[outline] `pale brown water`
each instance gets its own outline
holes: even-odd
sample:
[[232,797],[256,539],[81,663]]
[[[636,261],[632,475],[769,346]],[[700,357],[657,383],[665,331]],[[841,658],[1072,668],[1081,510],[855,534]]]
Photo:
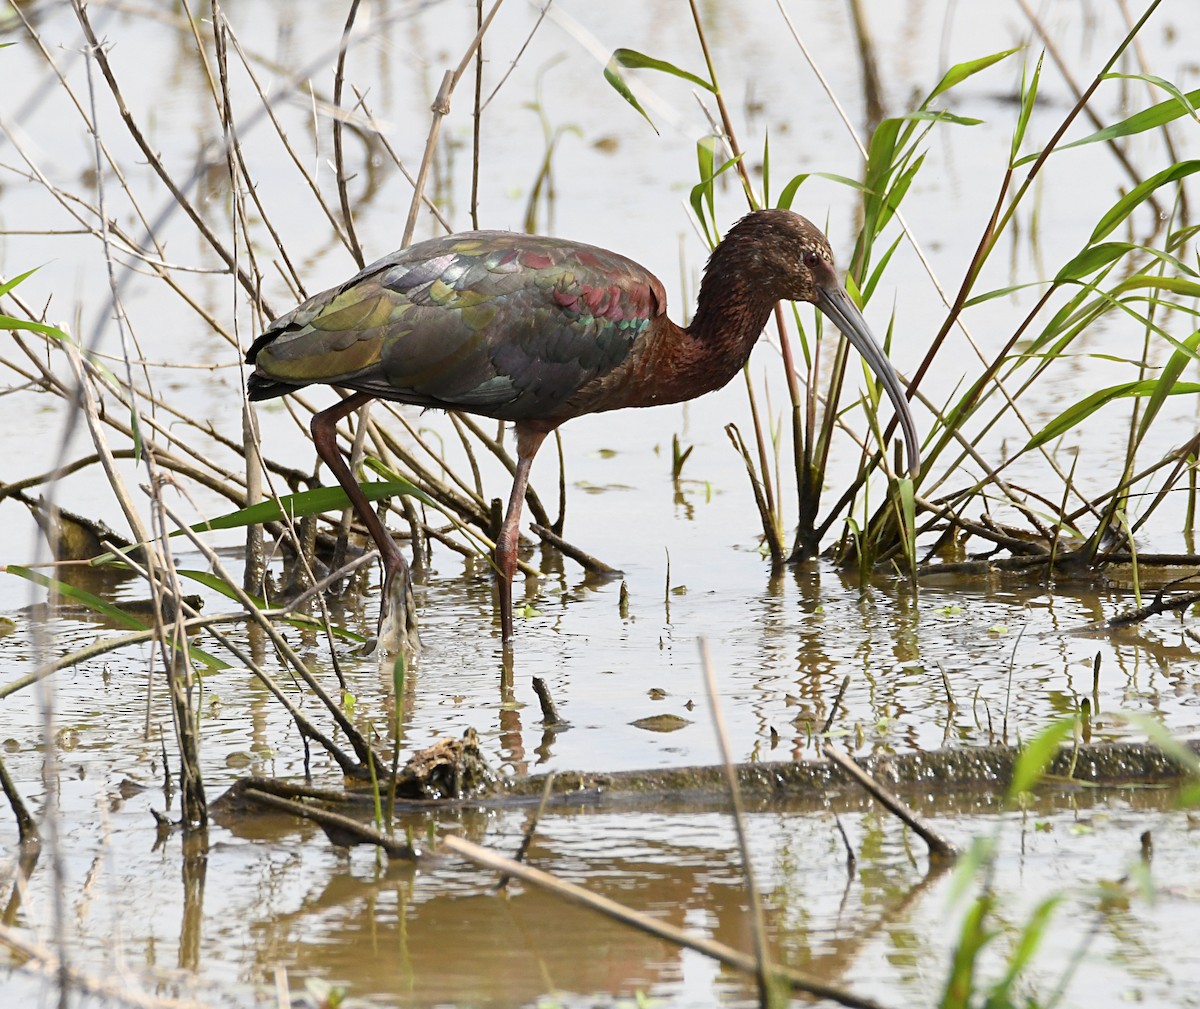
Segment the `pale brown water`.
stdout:
[[[1113,715],[1123,709],[1153,715],[1182,737],[1196,734],[1200,696],[1189,620],[1166,616],[1118,635],[1080,631],[1135,603],[1127,586],[1035,586],[1001,577],[908,587],[883,580],[868,587],[822,563],[771,577],[742,465],[722,429],[731,420],[748,430],[745,392],[739,383],[690,406],[582,419],[566,427],[569,538],[625,572],[630,615],[618,613],[618,583],[590,583],[572,562],[534,556],[549,574],[529,595],[537,614],[519,620],[514,675],[504,680],[490,578],[443,549],[419,592],[425,648],[406,700],[404,741],[415,748],[472,726],[505,774],[548,769],[619,769],[715,762],[717,754],[699,671],[697,638],[711,647],[737,760],[806,758],[844,675],[852,677],[835,730],[862,752],[1019,741],[1093,697],[1099,739],[1137,734]],[[681,1006],[753,1001],[753,991],[713,966],[529,893],[492,897],[490,876],[453,864],[382,870],[365,850],[346,856],[294,821],[267,821],[254,836],[214,828],[202,887],[183,887],[179,839],[155,848],[150,808],[162,808],[159,731],[171,726],[161,687],[151,703],[152,738],[145,741],[147,650],[127,649],[62,673],[50,683],[59,735],[66,927],[75,964],[98,974],[120,967],[163,993],[193,993],[218,1005],[254,1005],[283,966],[297,992],[310,977],[344,985],[367,1005],[626,1005],[638,992]],[[543,142],[531,101],[540,71],[549,122],[580,129],[559,141],[554,216],[540,228],[623,251],[659,271],[681,318],[705,253],[685,217],[697,137],[706,129],[685,84],[651,76],[660,138],[613,94],[580,39],[594,35],[602,52],[626,45],[695,69],[701,62],[686,10],[677,3],[558,4],[485,115],[481,224],[518,229]],[[1190,930],[1197,890],[1187,814],[1173,811],[1169,793],[1091,792],[1026,814],[979,811],[971,801],[938,811],[939,824],[958,840],[998,833],[997,889],[1003,921],[1015,929],[1050,891],[1066,895],[1030,988],[1045,997],[1094,921],[1100,932],[1068,991],[1068,1005],[1124,1000],[1191,1006],[1200,976]],[[850,879],[830,813],[777,807],[751,815],[754,852],[778,955],[894,1005],[936,1002],[964,904],[949,904],[946,878],[922,885],[926,859],[895,823],[872,811],[842,814],[860,863]],[[732,826],[721,810],[559,811],[542,823],[533,861],[638,906],[749,949]],[[706,6],[716,63],[754,153],[769,127],[775,190],[795,171],[858,172],[858,158],[770,3]],[[986,124],[938,131],[905,211],[950,289],[976,246],[1007,152],[1020,67],[1011,61],[950,94],[949,106]],[[21,234],[70,224],[60,207],[10,168],[20,161],[8,136],[0,160],[0,276],[45,264],[21,291],[106,352],[118,354],[102,257],[93,238]],[[356,51],[355,77],[403,158],[415,165],[425,139],[432,88],[472,34],[473,10],[462,4],[371,3],[374,31]],[[130,101],[168,162],[185,178],[201,145],[219,139],[186,33],[161,11],[91,5]],[[867,3],[893,113],[933,86],[944,65],[1022,43],[1029,29],[1018,7]],[[155,282],[134,278],[126,295],[133,329],[150,361],[204,367],[153,372],[178,406],[239,436],[237,355]],[[302,774],[304,753],[288,718],[243,669],[206,677],[203,757],[210,798],[243,773]],[[1066,153],[1037,200],[1037,219],[993,266],[985,288],[1043,276],[1079,248],[1123,180],[1102,158]],[[88,192],[89,139],[39,57],[16,30],[5,37],[3,124],[50,178],[71,191]],[[308,67],[325,95],[344,9],[253,1],[226,10],[264,80],[284,86],[278,67]],[[353,272],[278,146],[259,125],[241,136],[262,192],[312,292]],[[11,575],[0,578],[0,611],[16,624],[0,641],[4,683],[108,630],[79,614],[38,622],[22,609],[41,595]],[[911,373],[942,315],[914,255],[902,246],[867,316],[881,333],[895,304],[894,361]],[[65,413],[59,399],[19,392],[0,397],[0,480],[19,479],[53,465]],[[857,122],[859,73],[845,10],[806,1],[787,8]],[[1,702],[6,763],[27,800],[42,813],[41,696],[29,689]],[[410,190],[396,172],[382,168],[355,181],[357,222],[369,259],[397,245]],[[1072,68],[1087,78],[1123,32],[1116,7],[1098,3],[1050,12]],[[1169,3],[1143,36],[1153,73],[1194,88],[1197,10]],[[1083,356],[1044,384],[1034,427],[1095,387],[1127,376],[1114,361]],[[1077,435],[1090,487],[1105,487],[1119,470],[1126,415],[1111,410]],[[796,202],[848,253],[855,195],[846,188],[812,178]],[[67,6],[32,5],[43,38],[86,97],[80,32]],[[1144,829],[1155,832],[1154,899],[1101,904],[1093,887],[1130,871]],[[454,151],[445,186],[455,226],[467,227],[468,88],[443,129]],[[371,661],[346,656],[345,668],[362,724],[386,725],[391,679]],[[488,40],[489,80],[496,83],[532,29],[537,11],[504,8]],[[120,509],[92,469],[60,482],[59,502],[120,527]],[[166,205],[101,92],[102,130],[152,212]],[[260,411],[271,456],[308,469],[312,448],[278,403]],[[223,275],[197,281],[200,302],[248,343],[256,324]],[[25,563],[37,558],[33,524],[20,504],[0,501],[0,562]],[[521,813],[434,818],[508,852],[520,839]],[[314,152],[304,89],[280,108],[307,164],[331,193],[328,147]],[[12,923],[46,940],[53,920],[45,859]],[[970,316],[984,355],[1004,344],[1021,309],[1001,298]],[[924,389],[938,402],[979,365],[960,341]],[[1030,137],[1044,138],[1070,105],[1063,84],[1048,70]],[[530,676],[548,677],[571,729],[544,740]],[[1143,549],[1182,549],[1182,503],[1171,502],[1142,537]],[[1140,355],[1140,338],[1115,321],[1097,329],[1088,350],[1118,358]],[[160,225],[171,262],[209,264],[177,213]],[[1179,396],[1155,429],[1164,447],[1195,433],[1195,403]],[[5,967],[0,990],[13,1005],[50,1001],[51,985]],[[775,410],[785,400],[776,351],[765,342],[751,362],[756,377],[769,373]],[[696,446],[677,488],[669,478],[671,436]],[[677,732],[651,732],[630,723],[660,713],[688,720]],[[361,609],[334,615],[369,633],[378,599],[371,593]],[[533,475],[549,502],[558,474],[548,451]],[[198,515],[222,514],[229,505],[193,487]],[[853,470],[849,441],[835,453],[831,485]],[[1096,99],[1106,121],[1124,115],[1115,88]],[[217,221],[228,211],[219,180],[203,191]],[[298,637],[306,656],[328,671],[324,641]],[[1179,158],[1196,155],[1195,123],[1178,129]],[[1164,155],[1135,138],[1131,150],[1155,171]],[[506,493],[504,474],[484,467],[489,494]],[[718,206],[726,222],[742,209],[732,189]],[[266,293],[276,310],[291,304],[282,283]],[[215,538],[236,567],[238,535]],[[1045,489],[1034,465],[1010,478]],[[16,831],[6,816],[0,834],[11,857]],[[180,550],[181,565],[204,568],[202,557]],[[334,769],[318,755],[313,771],[327,780]],[[439,416],[419,418],[452,440]],[[91,451],[78,434],[67,458]],[[121,799],[123,780],[147,789]],[[116,598],[146,594],[127,582]]]

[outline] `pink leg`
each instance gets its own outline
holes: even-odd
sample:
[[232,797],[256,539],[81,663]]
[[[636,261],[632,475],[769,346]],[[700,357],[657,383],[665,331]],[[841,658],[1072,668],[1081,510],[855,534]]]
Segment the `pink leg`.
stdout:
[[[415,629],[416,623],[408,566],[400,550],[367,500],[345,461],[337,444],[336,425],[341,419],[371,400],[371,396],[365,393],[356,393],[329,408],[314,415],[310,427],[317,452],[346,493],[355,512],[367,528],[380,551],[384,575],[380,622],[381,627],[390,608],[394,589],[400,591],[402,630],[407,635]],[[395,584],[398,576],[401,582]]]
[[518,422],[516,429],[518,459],[508,506],[496,543],[494,557],[498,575],[498,586],[503,642],[510,642],[513,637],[512,584],[516,572],[519,537],[519,523],[533,459],[548,432],[531,430]]

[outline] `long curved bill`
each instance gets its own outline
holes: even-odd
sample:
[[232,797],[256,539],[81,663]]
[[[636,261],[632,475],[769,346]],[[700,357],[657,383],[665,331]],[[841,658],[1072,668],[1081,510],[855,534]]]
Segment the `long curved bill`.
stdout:
[[920,471],[920,444],[915,424],[897,374],[882,348],[873,335],[860,311],[840,284],[822,284],[817,287],[816,305],[836,326],[856,349],[879,379],[892,403],[906,443],[910,475],[915,477]]

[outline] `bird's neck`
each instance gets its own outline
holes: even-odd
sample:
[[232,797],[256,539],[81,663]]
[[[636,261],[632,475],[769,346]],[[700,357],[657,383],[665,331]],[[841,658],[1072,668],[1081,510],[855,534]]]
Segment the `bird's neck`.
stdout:
[[694,352],[711,377],[712,389],[724,385],[745,363],[770,317],[777,299],[738,271],[723,269],[721,263],[711,262],[702,282],[695,314],[686,332],[694,344]]
[[689,400],[725,386],[743,367],[772,312],[779,295],[753,279],[762,272],[755,243],[752,235],[744,236],[731,232],[710,258],[700,289],[696,312],[689,327],[679,327],[664,315],[656,316],[642,350],[621,372],[619,388],[609,389],[601,382],[603,410],[624,406],[645,406]]
[[756,295],[752,290],[739,291],[736,284],[727,290],[714,295],[706,279],[694,318],[688,327],[679,327],[664,314],[655,319],[642,348],[621,372],[621,381],[611,390],[602,382],[601,405],[589,409],[614,409],[627,406],[649,406],[686,401],[723,387],[741,370],[771,314],[774,303]]
[[752,347],[766,324],[777,301],[769,292],[740,276],[717,273],[710,269],[703,279],[694,316],[687,330],[694,337],[705,342],[744,344],[747,354]]

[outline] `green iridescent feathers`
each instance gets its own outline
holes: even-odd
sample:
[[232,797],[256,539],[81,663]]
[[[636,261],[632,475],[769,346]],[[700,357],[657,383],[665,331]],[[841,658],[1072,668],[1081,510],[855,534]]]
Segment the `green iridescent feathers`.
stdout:
[[639,265],[608,251],[555,239],[498,232],[474,232],[424,242],[381,259],[339,287],[315,296],[271,324],[250,348],[246,360],[257,367],[248,384],[251,399],[271,398],[312,383],[335,384],[414,405],[454,408],[510,419],[538,415],[619,366],[666,302],[660,282]]

